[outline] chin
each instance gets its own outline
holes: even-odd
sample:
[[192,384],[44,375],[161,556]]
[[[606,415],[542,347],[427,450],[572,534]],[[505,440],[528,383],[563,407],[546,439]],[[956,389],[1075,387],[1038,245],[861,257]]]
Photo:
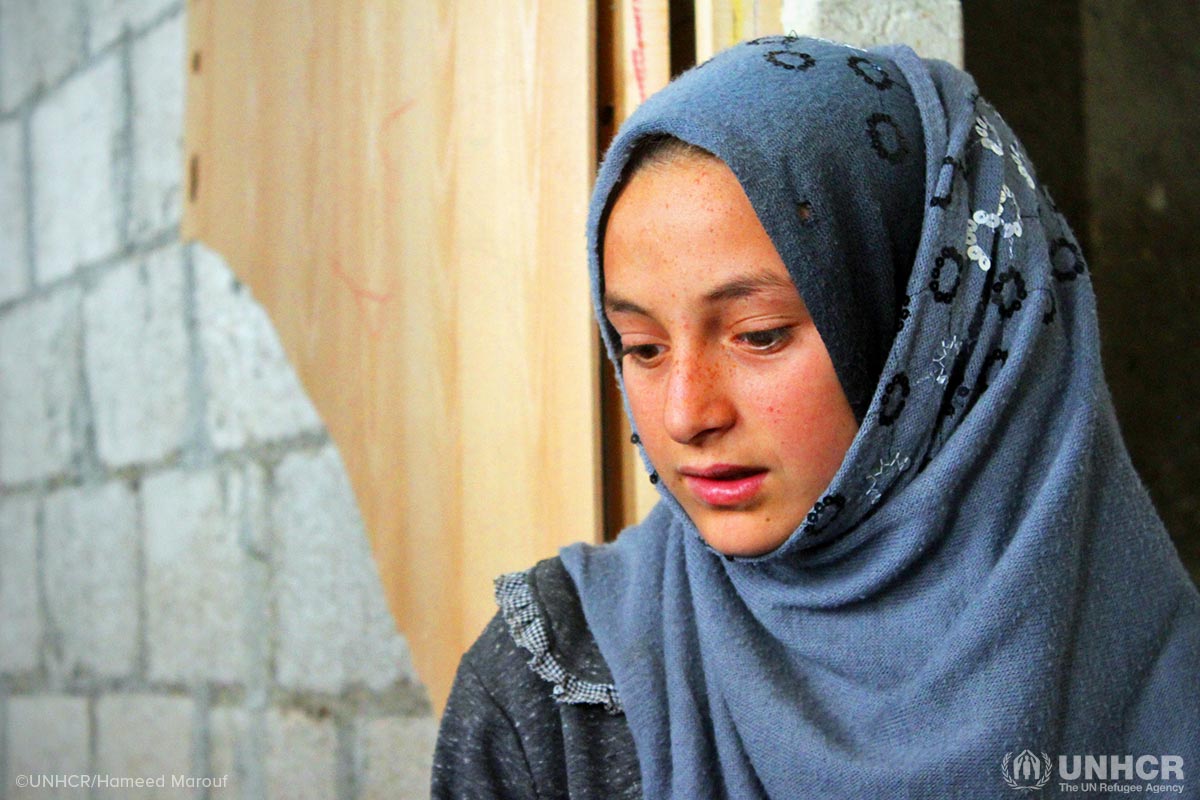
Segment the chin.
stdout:
[[764,532],[759,525],[752,526],[756,530],[746,530],[750,526],[711,522],[698,528],[704,541],[711,547],[724,555],[736,557],[754,557],[767,554],[778,548],[790,537],[792,530]]

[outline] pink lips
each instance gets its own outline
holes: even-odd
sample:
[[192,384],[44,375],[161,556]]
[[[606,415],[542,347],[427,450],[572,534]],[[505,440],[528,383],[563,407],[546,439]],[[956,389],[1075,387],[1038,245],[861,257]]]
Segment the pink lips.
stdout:
[[703,469],[683,468],[680,471],[688,488],[696,498],[711,506],[728,507],[740,505],[749,501],[758,493],[767,474],[765,469],[724,464],[717,464]]

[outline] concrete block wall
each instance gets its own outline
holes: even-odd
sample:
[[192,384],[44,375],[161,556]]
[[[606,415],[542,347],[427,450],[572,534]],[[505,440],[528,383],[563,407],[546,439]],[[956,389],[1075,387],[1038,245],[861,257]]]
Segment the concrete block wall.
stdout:
[[[179,242],[186,13],[180,0],[0,0],[0,797],[426,798],[436,724],[402,638],[395,632],[341,459],[286,360],[265,313],[215,253]],[[20,776],[166,777],[165,788],[18,787]]]
[[900,42],[907,44],[922,56],[942,59],[961,66],[963,58],[962,14],[959,0],[781,0],[782,30],[823,37],[863,47]]

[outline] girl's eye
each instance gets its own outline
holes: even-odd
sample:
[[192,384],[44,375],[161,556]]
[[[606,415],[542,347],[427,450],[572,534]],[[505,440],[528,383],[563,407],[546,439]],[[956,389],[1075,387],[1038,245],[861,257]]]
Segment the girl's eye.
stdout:
[[622,361],[627,356],[632,356],[636,362],[647,362],[651,361],[659,355],[661,351],[661,346],[652,344],[640,344],[623,347],[618,355]]
[[782,327],[778,328],[749,332],[738,335],[737,339],[746,344],[753,350],[763,352],[773,351],[785,345],[792,338],[792,331],[790,327]]

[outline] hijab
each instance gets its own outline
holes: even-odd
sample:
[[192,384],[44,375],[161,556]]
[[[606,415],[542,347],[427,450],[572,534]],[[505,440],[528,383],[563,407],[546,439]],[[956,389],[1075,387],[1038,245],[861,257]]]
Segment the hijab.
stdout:
[[865,51],[816,39],[763,37],[730,49],[685,73],[641,106],[619,131],[600,168],[589,213],[588,239],[594,307],[609,356],[617,363],[618,341],[603,312],[602,229],[631,154],[644,137],[666,133],[709,151],[730,166],[787,267],[827,347],[861,427],[825,494],[781,547],[760,557],[729,558],[712,549],[662,481],[658,506],[610,545],[572,545],[560,552],[621,699],[636,746],[646,797],[1001,796],[1022,779],[1012,765],[1031,752],[1048,772],[1051,756],[1177,754],[1192,772],[1200,767],[1200,600],[1129,461],[1102,372],[1091,276],[1075,239],[1010,129],[962,71],[899,46]]

